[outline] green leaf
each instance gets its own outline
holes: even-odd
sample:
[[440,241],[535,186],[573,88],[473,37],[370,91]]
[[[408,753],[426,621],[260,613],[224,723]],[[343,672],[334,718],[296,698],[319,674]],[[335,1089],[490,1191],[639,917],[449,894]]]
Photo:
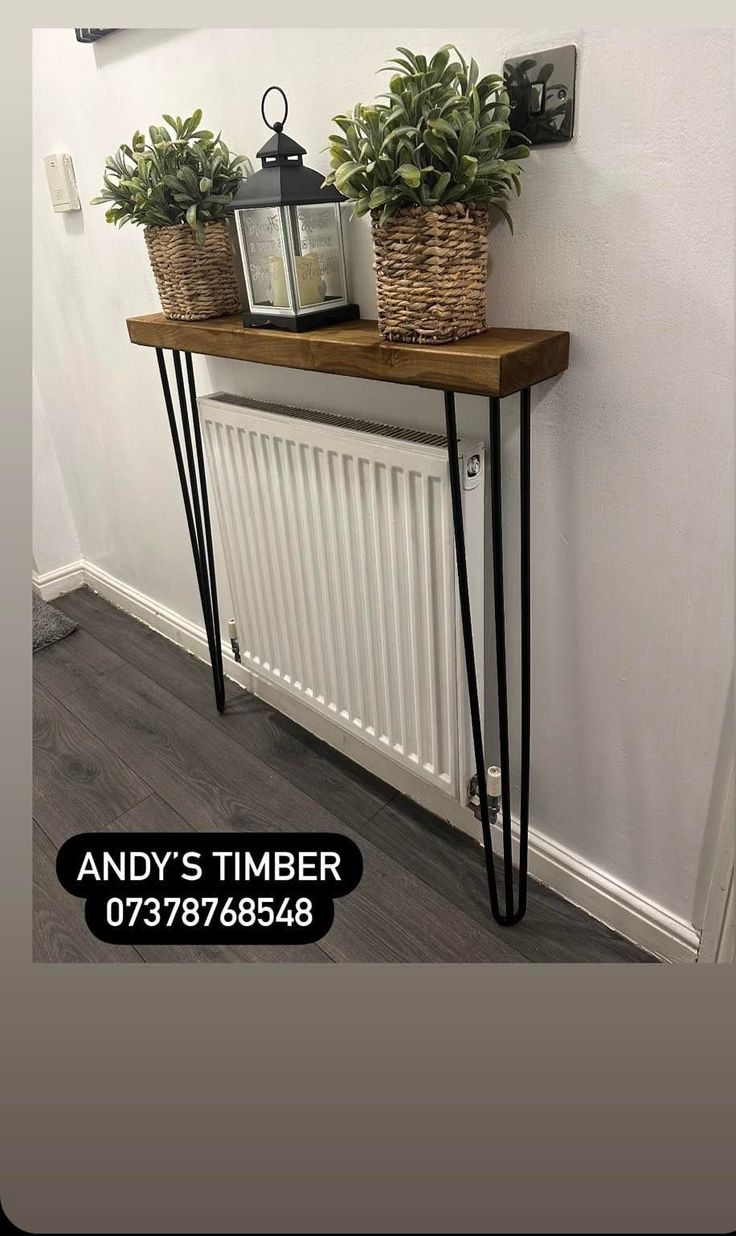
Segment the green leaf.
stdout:
[[198,192],[198,179],[193,169],[185,164],[181,166],[178,175],[179,179],[190,192],[196,196]]
[[476,177],[478,165],[478,160],[472,156],[464,155],[459,159],[458,174],[458,178],[462,184],[467,185],[472,184]]
[[502,121],[493,121],[478,128],[477,141],[485,143],[492,138],[509,132],[508,125]]
[[394,197],[396,192],[395,188],[391,186],[378,186],[372,190],[369,199],[369,208],[374,209],[384,205]]
[[335,176],[335,186],[341,191],[348,187],[350,180],[354,177],[365,171],[364,165],[354,161],[345,161],[336,169]]
[[513,236],[513,222],[510,214],[497,200],[489,204],[501,214],[507,223],[511,233]]
[[410,163],[405,163],[396,168],[396,173],[404,183],[410,187],[415,189],[419,187],[421,180],[421,176],[419,168]]
[[428,120],[429,126],[433,133],[449,137],[454,140],[457,136],[456,132],[452,125],[447,121],[441,118],[437,118]]
[[417,56],[408,49],[399,45],[396,50],[406,59],[415,71],[418,69]]
[[459,133],[457,149],[458,157],[468,154],[472,147],[476,131],[476,123],[472,118],[468,118],[463,124]]
[[489,74],[481,78],[477,83],[477,89],[481,98],[485,98],[491,93],[501,88],[503,81],[503,77],[499,74]]
[[186,222],[191,228],[196,229],[197,223],[197,204],[195,203],[189,206],[186,212]]
[[448,65],[450,53],[450,45],[445,45],[435,53],[430,62],[430,71],[440,77]]
[[443,196],[451,181],[451,176],[450,172],[443,172],[438,178],[432,189],[433,195],[440,204],[443,200]]
[[441,137],[430,130],[426,130],[423,137],[424,143],[431,152],[447,163],[450,159],[450,149],[446,141]]
[[416,127],[412,125],[404,125],[391,129],[385,136],[379,148],[379,154],[387,148],[392,142],[397,140],[402,137],[419,135]]

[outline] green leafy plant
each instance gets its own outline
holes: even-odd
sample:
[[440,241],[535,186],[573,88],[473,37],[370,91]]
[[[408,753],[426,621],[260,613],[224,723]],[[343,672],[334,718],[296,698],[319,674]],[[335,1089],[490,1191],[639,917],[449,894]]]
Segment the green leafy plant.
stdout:
[[128,222],[141,226],[167,226],[185,225],[191,228],[199,244],[205,241],[204,224],[223,220],[226,206],[233,198],[243,177],[253,171],[247,156],[233,156],[220,136],[199,127],[203,112],[199,108],[189,118],[162,116],[167,126],[150,126],[149,141],[137,130],[129,144],[122,144],[114,155],[107,157],[103,191],[92,200],[93,204],[108,204],[106,220],[121,227]]
[[462,201],[496,208],[512,227],[507,200],[521,191],[520,162],[530,154],[526,138],[509,130],[509,98],[500,75],[491,73],[481,78],[474,58],[468,63],[452,44],[441,47],[430,60],[401,46],[384,71],[392,73],[388,90],[375,105],[357,104],[352,113],[333,117],[341,132],[328,138],[332,170],[325,180],[355,202],[354,213],[360,215],[379,209],[381,223],[405,206],[435,207]]

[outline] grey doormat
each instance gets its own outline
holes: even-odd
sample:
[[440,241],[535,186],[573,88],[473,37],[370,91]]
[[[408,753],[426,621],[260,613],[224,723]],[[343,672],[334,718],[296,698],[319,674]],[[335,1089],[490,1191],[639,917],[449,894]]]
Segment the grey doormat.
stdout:
[[43,600],[34,593],[33,598],[32,620],[33,634],[33,648],[34,652],[50,645],[65,637],[77,629],[77,623]]

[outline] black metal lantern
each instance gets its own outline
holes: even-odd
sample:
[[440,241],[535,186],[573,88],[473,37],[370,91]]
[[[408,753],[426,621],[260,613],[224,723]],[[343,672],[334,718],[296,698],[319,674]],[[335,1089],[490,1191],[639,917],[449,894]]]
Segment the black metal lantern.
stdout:
[[[264,93],[261,104],[262,117],[274,134],[258,152],[263,167],[242,182],[239,192],[228,207],[241,289],[244,325],[300,331],[359,317],[359,306],[349,303],[340,207],[346,199],[332,186],[322,187],[323,175],[303,165],[304,148],[282,131],[288,114],[288,102],[281,87],[272,86]],[[265,114],[265,98],[274,89],[281,94],[284,104],[284,120],[269,124]]]

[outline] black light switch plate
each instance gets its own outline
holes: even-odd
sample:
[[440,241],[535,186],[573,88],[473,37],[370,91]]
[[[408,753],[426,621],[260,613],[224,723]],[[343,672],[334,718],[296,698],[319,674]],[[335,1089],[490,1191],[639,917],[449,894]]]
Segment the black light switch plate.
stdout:
[[509,120],[512,129],[527,136],[534,146],[569,141],[573,135],[576,64],[576,46],[568,45],[563,47],[508,59],[504,64],[504,77],[510,100],[511,112]]

